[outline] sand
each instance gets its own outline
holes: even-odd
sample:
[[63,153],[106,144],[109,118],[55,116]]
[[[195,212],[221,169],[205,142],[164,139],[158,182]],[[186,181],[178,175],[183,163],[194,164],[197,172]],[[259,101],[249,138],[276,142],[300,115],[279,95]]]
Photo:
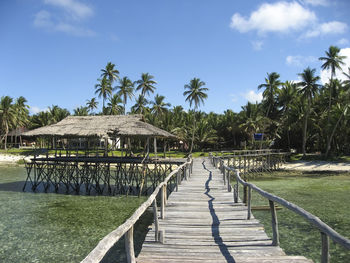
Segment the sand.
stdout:
[[345,172],[350,171],[350,163],[335,162],[319,161],[297,161],[293,162],[287,163],[281,166],[282,169],[290,170],[309,171],[328,171],[341,172]]
[[19,161],[25,159],[26,161],[30,161],[30,157],[27,157],[19,155],[4,154],[0,154],[0,164],[15,164]]

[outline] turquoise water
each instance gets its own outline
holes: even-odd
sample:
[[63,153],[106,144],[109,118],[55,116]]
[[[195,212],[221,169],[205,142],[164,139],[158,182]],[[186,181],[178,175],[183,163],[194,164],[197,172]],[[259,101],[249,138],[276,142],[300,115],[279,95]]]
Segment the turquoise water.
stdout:
[[132,197],[81,196],[45,193],[37,193],[21,192],[26,176],[25,167],[12,167],[0,166],[0,262],[79,262],[95,247],[99,240],[126,220],[145,199]]

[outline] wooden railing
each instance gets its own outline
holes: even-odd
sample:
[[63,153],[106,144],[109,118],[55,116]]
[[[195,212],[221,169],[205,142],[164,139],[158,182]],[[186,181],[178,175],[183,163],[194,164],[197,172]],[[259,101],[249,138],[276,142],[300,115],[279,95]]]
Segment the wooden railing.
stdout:
[[[253,189],[255,191],[259,194],[269,200],[269,204],[272,218],[272,233],[273,231],[272,245],[277,246],[279,245],[278,221],[275,206],[275,202],[292,211],[303,217],[307,221],[319,230],[321,234],[321,263],[326,263],[330,262],[329,255],[329,238],[346,249],[350,251],[350,240],[342,236],[317,217],[298,206],[280,197],[274,195],[265,191],[253,184],[247,182],[242,179],[238,170],[232,167],[228,167],[220,157],[217,157],[210,154],[209,157],[213,165],[220,170],[223,175],[224,183],[227,181],[228,191],[234,190],[234,202],[237,203],[239,194],[239,184],[242,184],[245,190],[245,194],[244,199],[246,200],[247,208],[247,219],[251,219],[251,201],[252,197],[251,193]],[[230,182],[232,173],[235,178],[237,183],[232,187]]]
[[132,263],[136,262],[134,249],[133,234],[134,225],[138,220],[151,205],[153,205],[153,210],[155,229],[155,240],[163,243],[164,237],[164,232],[160,230],[158,219],[157,196],[160,192],[160,218],[165,219],[165,208],[167,201],[167,183],[172,177],[176,176],[176,192],[178,189],[178,185],[181,184],[182,179],[188,180],[187,179],[192,172],[193,161],[191,157],[189,157],[186,162],[173,171],[166,177],[164,181],[160,183],[149,197],[134,213],[126,222],[104,237],[98,244],[87,256],[81,263],[96,263],[100,262],[113,245],[122,237],[125,236],[125,250],[128,263]]

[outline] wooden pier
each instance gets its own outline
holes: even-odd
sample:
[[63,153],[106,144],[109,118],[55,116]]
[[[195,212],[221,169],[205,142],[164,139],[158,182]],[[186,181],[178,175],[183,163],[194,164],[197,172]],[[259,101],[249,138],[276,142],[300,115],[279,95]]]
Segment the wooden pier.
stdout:
[[272,240],[268,238],[262,225],[251,215],[247,221],[247,207],[241,202],[234,203],[232,191],[227,191],[228,187],[224,182],[222,174],[206,159],[194,159],[191,177],[181,183],[177,192],[173,192],[166,202],[165,211],[161,211],[160,217],[157,223],[157,230],[160,234],[158,240],[155,240],[155,224],[152,225],[144,243],[141,251],[136,260],[138,262],[171,262],[175,263],[190,262],[271,262],[281,263],[286,262],[313,262],[301,256],[287,256],[280,247],[272,244]]

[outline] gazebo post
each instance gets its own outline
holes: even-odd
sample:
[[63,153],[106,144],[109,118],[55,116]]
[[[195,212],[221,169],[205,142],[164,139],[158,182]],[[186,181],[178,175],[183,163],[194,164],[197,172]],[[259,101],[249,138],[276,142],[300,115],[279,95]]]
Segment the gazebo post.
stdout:
[[164,137],[164,158],[166,158],[166,140]]
[[155,158],[157,158],[157,140],[155,136],[154,138],[154,148]]

